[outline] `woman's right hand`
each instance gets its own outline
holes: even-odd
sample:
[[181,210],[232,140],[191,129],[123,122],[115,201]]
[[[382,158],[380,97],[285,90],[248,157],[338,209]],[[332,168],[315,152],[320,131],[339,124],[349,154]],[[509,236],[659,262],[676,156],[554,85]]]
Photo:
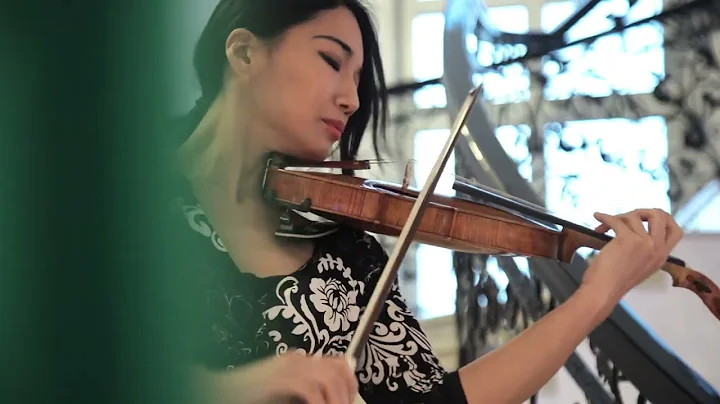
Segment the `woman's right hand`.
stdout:
[[238,369],[235,376],[241,389],[236,390],[236,396],[241,398],[240,402],[251,404],[287,403],[328,404],[352,404],[358,393],[358,384],[353,370],[344,356],[307,356],[303,354],[293,352],[286,355],[269,358]]

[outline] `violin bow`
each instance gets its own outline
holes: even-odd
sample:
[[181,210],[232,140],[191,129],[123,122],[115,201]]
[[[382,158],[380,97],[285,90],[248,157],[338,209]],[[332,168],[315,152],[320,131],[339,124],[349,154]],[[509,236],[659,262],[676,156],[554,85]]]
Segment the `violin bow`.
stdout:
[[478,95],[482,90],[482,84],[470,91],[466,97],[460,111],[453,124],[451,133],[438,158],[423,188],[413,206],[398,238],[394,249],[388,260],[377,284],[371,296],[366,310],[351,341],[346,353],[349,363],[356,363],[360,356],[363,348],[367,343],[372,326],[377,319],[397,274],[400,264],[413,240],[414,235],[418,228],[422,217],[432,196],[450,155],[454,148],[458,136],[463,129],[467,130],[465,124]]

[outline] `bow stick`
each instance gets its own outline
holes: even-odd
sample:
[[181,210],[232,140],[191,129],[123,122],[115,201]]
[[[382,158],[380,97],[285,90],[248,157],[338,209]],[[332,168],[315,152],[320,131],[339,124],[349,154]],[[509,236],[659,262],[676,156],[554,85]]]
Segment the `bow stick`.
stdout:
[[454,122],[451,133],[434,166],[423,188],[413,206],[408,218],[399,236],[395,247],[389,258],[369,301],[366,311],[360,321],[357,329],[351,341],[346,354],[349,363],[356,363],[360,356],[362,347],[367,343],[372,325],[376,321],[398,271],[400,264],[413,240],[413,236],[419,226],[421,218],[435,189],[441,174],[453,149],[459,134],[463,130],[470,112],[482,88],[482,84],[470,91],[466,97],[459,113]]

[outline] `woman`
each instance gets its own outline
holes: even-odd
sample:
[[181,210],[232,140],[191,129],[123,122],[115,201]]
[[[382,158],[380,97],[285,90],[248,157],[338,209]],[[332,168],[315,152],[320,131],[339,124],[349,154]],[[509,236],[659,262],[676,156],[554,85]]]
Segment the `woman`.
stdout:
[[[202,100],[192,113],[178,153],[188,192],[182,193],[183,231],[189,235],[188,251],[201,251],[189,261],[207,278],[200,289],[212,312],[201,334],[197,357],[198,372],[221,402],[273,402],[294,396],[310,403],[351,403],[358,391],[367,403],[519,403],[540,389],[563,364],[578,344],[602,321],[628,290],[656,271],[683,234],[669,215],[655,210],[641,210],[618,216],[597,215],[601,233],[613,229],[617,236],[592,263],[576,295],[508,344],[456,372],[445,372],[395,284],[358,362],[352,370],[342,358],[387,258],[380,244],[366,233],[341,226],[323,228],[309,227],[301,238],[279,231],[284,213],[265,203],[259,195],[261,173],[270,152],[311,160],[324,160],[338,141],[342,159],[354,159],[367,124],[373,119],[374,141],[381,140],[385,107],[383,74],[376,37],[367,10],[356,0],[221,0],[197,43],[194,61],[202,90]],[[649,234],[642,221],[649,220]]]

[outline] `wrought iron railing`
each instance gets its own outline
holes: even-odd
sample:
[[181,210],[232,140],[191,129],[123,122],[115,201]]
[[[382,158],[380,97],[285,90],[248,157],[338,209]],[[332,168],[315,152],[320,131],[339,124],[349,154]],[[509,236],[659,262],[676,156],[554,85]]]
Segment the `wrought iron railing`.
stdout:
[[[718,26],[718,12],[709,1],[701,0],[667,7],[662,16],[639,22],[662,30],[662,45],[668,55],[668,73],[659,78],[655,91],[650,96],[622,94],[612,90],[602,98],[573,94],[564,100],[550,101],[545,97],[529,97],[523,103],[528,125],[537,132],[548,122],[586,118],[587,114],[617,116],[617,108],[623,108],[635,117],[661,113],[668,120],[676,120],[686,141],[681,153],[675,153],[666,165],[671,177],[670,195],[676,205],[684,200],[686,182],[678,179],[703,165],[720,171],[720,159],[707,144],[716,133],[710,132],[704,122],[713,118],[720,95],[710,90],[720,72],[710,46],[710,30]],[[507,302],[497,302],[500,292],[486,270],[489,257],[456,252],[454,261],[458,282],[456,319],[458,324],[461,366],[494,348],[487,336],[502,333],[510,337],[566,299],[577,289],[588,263],[580,257],[569,266],[541,260],[528,259],[530,277],[519,272],[515,261],[509,258],[497,258],[498,267],[508,276]],[[596,360],[595,372],[574,355],[565,366],[592,403],[621,402],[619,383],[632,383],[640,393],[639,402],[668,403],[719,403],[720,397],[707,382],[659,342],[621,306],[589,338]],[[442,81],[446,90],[450,115],[454,116],[467,91],[476,84],[473,79],[493,69],[501,74],[504,65],[517,62],[532,66],[537,59],[565,45],[561,37],[543,34],[507,35],[493,28],[483,5],[475,0],[449,0],[446,14],[445,47],[445,72]],[[498,125],[518,123],[517,113],[509,122],[503,122],[502,108],[487,100],[486,104],[475,108],[468,122],[470,139],[460,139],[456,151],[456,173],[539,205],[545,204],[537,192],[543,184],[533,186],[518,172],[517,164],[492,134]],[[493,42],[503,60],[488,67],[479,65],[477,56],[467,50],[468,37]],[[534,85],[545,85],[553,79],[535,66],[528,69]],[[691,89],[677,83],[687,83],[687,78],[676,77],[692,67],[698,85]],[[571,63],[554,54],[553,59],[561,71]],[[622,19],[617,19],[614,33],[627,29]],[[524,54],[517,54],[517,43],[525,43]],[[569,27],[578,18],[571,18],[559,31]],[[536,144],[528,146],[531,152],[539,153]],[[651,107],[641,102],[649,99],[656,101]],[[584,8],[591,9],[595,1]]]

